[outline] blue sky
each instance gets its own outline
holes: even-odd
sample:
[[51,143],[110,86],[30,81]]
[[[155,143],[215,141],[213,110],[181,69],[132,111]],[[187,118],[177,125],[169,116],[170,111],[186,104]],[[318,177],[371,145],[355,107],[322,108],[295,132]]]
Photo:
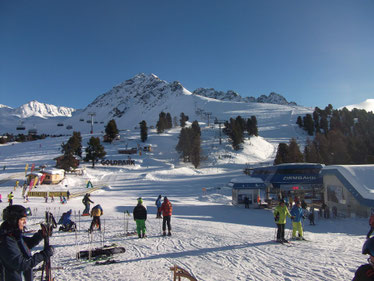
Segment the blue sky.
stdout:
[[190,91],[202,87],[225,91],[233,90],[244,96],[258,96],[275,92],[301,105],[324,107],[329,104],[338,107],[361,102],[374,96],[374,0],[315,0],[311,1],[289,0],[158,0],[63,0],[22,0],[16,1],[0,0],[0,104],[17,107],[32,100],[57,105],[83,109],[99,95],[139,73],[154,73],[161,79],[170,82],[177,80]]

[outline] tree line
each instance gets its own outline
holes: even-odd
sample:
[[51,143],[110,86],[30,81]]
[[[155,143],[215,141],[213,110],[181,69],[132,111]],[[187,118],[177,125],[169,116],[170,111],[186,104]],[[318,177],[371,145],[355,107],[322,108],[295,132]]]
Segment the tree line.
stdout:
[[[274,163],[304,162],[313,163],[320,163],[328,165],[337,164],[374,164],[374,144],[372,140],[374,139],[374,113],[359,109],[354,109],[350,111],[346,108],[338,110],[333,109],[332,105],[328,105],[324,110],[316,107],[312,115],[308,113],[303,119],[299,116],[296,123],[302,128],[306,130],[310,136],[315,136],[312,140],[308,139],[303,151],[301,159],[299,154],[295,152],[295,146],[296,140],[291,140],[289,144],[279,143],[276,159]],[[292,142],[292,152],[287,152],[287,148],[289,151]],[[288,154],[290,156],[283,156]]]
[[245,132],[247,132],[249,136],[258,136],[258,133],[257,120],[255,116],[251,116],[251,117],[247,119],[243,119],[240,115],[235,118],[236,119],[230,118],[230,120],[225,122],[223,132],[229,137],[232,144],[232,146],[234,150],[238,150],[241,148],[241,144],[244,142],[245,136]]

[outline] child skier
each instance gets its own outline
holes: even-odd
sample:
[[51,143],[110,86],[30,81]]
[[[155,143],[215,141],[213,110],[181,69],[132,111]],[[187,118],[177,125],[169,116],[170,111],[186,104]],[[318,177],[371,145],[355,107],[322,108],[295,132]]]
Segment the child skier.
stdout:
[[[291,210],[290,214],[294,217],[294,218],[292,222],[293,228],[292,235],[292,239],[294,239],[305,240],[303,236],[303,231],[302,226],[301,219],[305,219],[304,215],[303,214],[303,208],[302,210],[300,201],[297,201]],[[296,232],[298,232],[298,239],[296,236]]]
[[276,241],[280,243],[289,242],[285,239],[284,234],[285,230],[286,218],[287,216],[293,218],[290,213],[283,200],[280,200],[279,205],[275,208],[274,212],[274,216],[275,222],[277,226],[277,239]]
[[159,195],[155,203],[155,204],[157,207],[157,213],[156,218],[162,218],[161,214],[161,210],[160,209],[162,204],[161,201],[161,195]]
[[141,197],[139,199],[138,197],[138,202],[137,206],[133,209],[133,215],[134,219],[136,222],[137,229],[137,233],[139,238],[143,238],[146,237],[146,227],[145,222],[147,218],[147,210],[145,206],[143,205],[143,201]]

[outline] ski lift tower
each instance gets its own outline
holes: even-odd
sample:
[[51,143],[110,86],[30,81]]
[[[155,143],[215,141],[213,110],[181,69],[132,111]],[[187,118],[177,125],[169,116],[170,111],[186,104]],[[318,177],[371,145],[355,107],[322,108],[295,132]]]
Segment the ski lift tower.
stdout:
[[206,117],[207,115],[208,121],[208,128],[210,125],[210,117],[212,114],[212,112],[205,112]]
[[93,123],[94,125],[93,117],[97,115],[93,112],[89,112],[88,114],[91,118],[91,129],[90,133],[93,134]]
[[225,123],[225,122],[226,121],[222,120],[215,119],[214,124],[219,124],[219,143],[221,146],[222,142],[222,135],[221,130],[222,132],[221,128],[221,125]]

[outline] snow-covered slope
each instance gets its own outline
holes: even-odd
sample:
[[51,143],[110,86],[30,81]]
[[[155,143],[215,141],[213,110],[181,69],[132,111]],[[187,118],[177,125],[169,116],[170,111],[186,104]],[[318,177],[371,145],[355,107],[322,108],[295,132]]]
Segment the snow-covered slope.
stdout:
[[367,111],[367,112],[372,111],[374,112],[374,99],[368,99],[363,102],[358,104],[349,105],[345,106],[347,109],[351,110],[355,108],[359,109],[363,109]]
[[[37,191],[86,191],[86,181],[91,180],[95,187],[104,186],[101,190],[92,193],[91,200],[103,207],[102,232],[94,231],[91,245],[87,233],[92,218],[79,216],[83,209],[82,197],[72,198],[63,206],[58,201],[45,203],[43,198],[30,197],[30,202],[23,204],[21,188],[14,190],[15,182],[23,183],[26,164],[54,166],[54,158],[61,154],[60,147],[69,137],[48,138],[31,142],[0,145],[0,167],[5,167],[0,174],[0,189],[4,199],[11,190],[15,196],[14,203],[30,207],[33,213],[27,224],[29,229],[38,230],[47,208],[58,220],[62,213],[72,209],[73,213],[71,219],[78,224],[78,234],[55,231],[49,242],[56,248],[52,260],[53,274],[56,279],[68,281],[85,280],[162,281],[173,280],[170,269],[175,264],[193,274],[198,280],[211,281],[257,280],[266,281],[301,281],[352,280],[357,267],[366,262],[366,257],[360,253],[368,228],[367,218],[323,219],[316,214],[316,226],[310,226],[306,220],[304,224],[305,236],[310,242],[295,242],[289,246],[274,243],[275,227],[272,211],[261,209],[245,209],[231,204],[231,189],[225,188],[231,179],[243,175],[244,163],[266,162],[273,159],[275,147],[266,140],[279,139],[285,120],[289,119],[292,113],[283,114],[280,110],[274,116],[262,119],[262,131],[269,138],[257,137],[246,141],[241,152],[234,152],[225,137],[220,145],[218,128],[202,124],[202,147],[204,159],[198,169],[179,161],[175,149],[180,129],[174,128],[162,134],[157,134],[154,129],[149,130],[149,137],[145,145],[151,145],[153,151],[131,156],[136,165],[128,166],[102,166],[99,161],[93,170],[90,164],[80,163],[85,170],[83,175],[68,175],[64,181],[56,185],[42,185],[37,187]],[[76,251],[102,246],[102,238],[106,246],[115,243],[126,248],[126,253],[113,256],[117,263],[97,266],[94,262],[76,261]],[[130,232],[136,227],[131,214],[138,197],[142,197],[148,210],[147,227],[147,238],[139,239],[135,236],[124,236],[127,224]],[[172,237],[161,237],[161,220],[156,218],[155,200],[159,194],[167,196],[173,205],[172,226]],[[118,148],[135,146],[139,140],[139,132],[135,130],[121,132],[121,139],[111,144],[103,143],[108,159],[128,159],[125,155],[118,154]],[[91,134],[83,134],[83,151]],[[286,235],[290,235],[291,222],[287,218]],[[40,280],[40,271],[35,273],[35,280]],[[42,242],[34,251],[43,250]],[[6,207],[7,203],[0,203],[0,210]],[[277,115],[280,123],[273,123]],[[128,210],[131,216],[125,215]]]

